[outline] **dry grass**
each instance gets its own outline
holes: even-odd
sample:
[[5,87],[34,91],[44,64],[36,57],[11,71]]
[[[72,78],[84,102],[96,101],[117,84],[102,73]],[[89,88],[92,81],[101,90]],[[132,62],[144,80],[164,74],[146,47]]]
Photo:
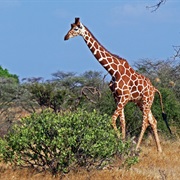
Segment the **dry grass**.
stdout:
[[147,141],[142,145],[142,151],[140,155],[140,162],[132,167],[132,168],[128,170],[116,168],[115,167],[104,170],[95,170],[88,172],[81,169],[76,172],[71,172],[68,174],[62,175],[58,175],[57,177],[53,177],[49,172],[43,173],[37,173],[30,169],[18,169],[14,170],[9,166],[4,164],[0,164],[0,179],[7,180],[39,180],[43,179],[44,180],[56,179],[71,180],[111,180],[111,179],[115,180],[119,179],[138,180],[176,180],[180,179],[180,140],[173,141],[167,140],[168,141],[163,140],[162,143],[163,153],[159,154],[157,153],[156,148],[153,142]]

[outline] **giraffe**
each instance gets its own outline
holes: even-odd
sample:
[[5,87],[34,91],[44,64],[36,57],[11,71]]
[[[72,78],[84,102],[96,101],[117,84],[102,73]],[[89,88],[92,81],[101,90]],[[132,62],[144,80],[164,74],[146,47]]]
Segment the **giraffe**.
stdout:
[[124,110],[125,105],[129,102],[134,102],[141,110],[143,115],[143,119],[141,131],[136,147],[136,151],[139,148],[145,131],[148,126],[151,125],[154,135],[157,148],[158,152],[162,152],[162,149],[160,143],[159,137],[157,131],[157,122],[153,115],[151,111],[151,107],[154,99],[154,96],[156,92],[159,94],[162,111],[164,116],[164,113],[161,93],[152,85],[149,79],[142,75],[136,72],[129,64],[126,59],[120,57],[110,52],[99,43],[98,41],[85,25],[80,22],[80,18],[75,18],[75,23],[71,24],[71,28],[65,36],[63,40],[67,40],[73,37],[78,36],[82,36],[85,42],[92,53],[100,64],[108,71],[112,78],[109,84],[109,87],[114,97],[117,106],[112,117],[112,125],[117,134],[118,138],[120,138],[120,134],[117,128],[116,123],[117,118],[120,117],[120,122],[122,134],[122,139],[125,139],[126,132],[126,128]]

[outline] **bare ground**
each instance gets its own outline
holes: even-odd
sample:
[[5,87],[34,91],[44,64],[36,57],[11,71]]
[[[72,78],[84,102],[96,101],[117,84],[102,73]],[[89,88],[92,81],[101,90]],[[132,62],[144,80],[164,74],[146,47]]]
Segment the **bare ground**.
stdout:
[[93,170],[89,172],[85,170],[81,169],[77,170],[77,172],[71,172],[67,174],[60,174],[54,178],[49,172],[42,173],[38,173],[30,169],[19,169],[13,170],[13,168],[7,165],[0,163],[0,179],[5,180],[49,180],[53,179],[74,180],[117,180],[121,179],[126,180],[126,179],[131,180],[180,180],[180,139],[175,141],[171,140],[162,140],[163,153],[159,153],[156,151],[156,147],[153,141],[147,139],[142,145],[142,152],[140,153],[139,162],[128,170],[122,169],[115,167],[102,170]]

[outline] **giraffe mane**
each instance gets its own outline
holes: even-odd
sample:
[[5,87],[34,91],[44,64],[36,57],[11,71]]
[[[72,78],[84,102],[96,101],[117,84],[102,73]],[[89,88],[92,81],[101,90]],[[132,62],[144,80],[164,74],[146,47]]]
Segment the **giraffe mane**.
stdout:
[[119,60],[125,60],[125,61],[127,60],[117,55],[112,53],[108,50],[100,43],[89,29],[84,25],[84,26],[91,35],[92,35],[93,39],[95,39],[99,44],[102,48],[103,48],[109,53],[113,56],[114,56]]

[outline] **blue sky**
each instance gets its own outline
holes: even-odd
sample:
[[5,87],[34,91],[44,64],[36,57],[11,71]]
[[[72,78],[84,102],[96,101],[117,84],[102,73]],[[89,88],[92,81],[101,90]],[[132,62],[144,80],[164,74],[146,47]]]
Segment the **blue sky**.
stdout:
[[73,72],[82,73],[89,70],[101,71],[105,73],[104,69],[96,60],[89,50],[81,37],[74,38],[64,42],[64,36],[70,28],[70,24],[74,22],[74,17],[80,17],[82,23],[87,26],[94,35],[109,51],[127,59],[132,66],[137,60],[149,58],[155,61],[157,60],[170,58],[174,53],[172,45],[180,45],[180,1],[176,0],[167,0],[165,4],[160,7],[156,12],[152,13],[145,7],[156,4],[158,0],[85,0],[7,0],[0,0],[0,64],[3,68],[7,68],[12,73],[18,75],[20,79],[28,77],[43,77],[46,79],[52,79],[51,74],[58,71]]

